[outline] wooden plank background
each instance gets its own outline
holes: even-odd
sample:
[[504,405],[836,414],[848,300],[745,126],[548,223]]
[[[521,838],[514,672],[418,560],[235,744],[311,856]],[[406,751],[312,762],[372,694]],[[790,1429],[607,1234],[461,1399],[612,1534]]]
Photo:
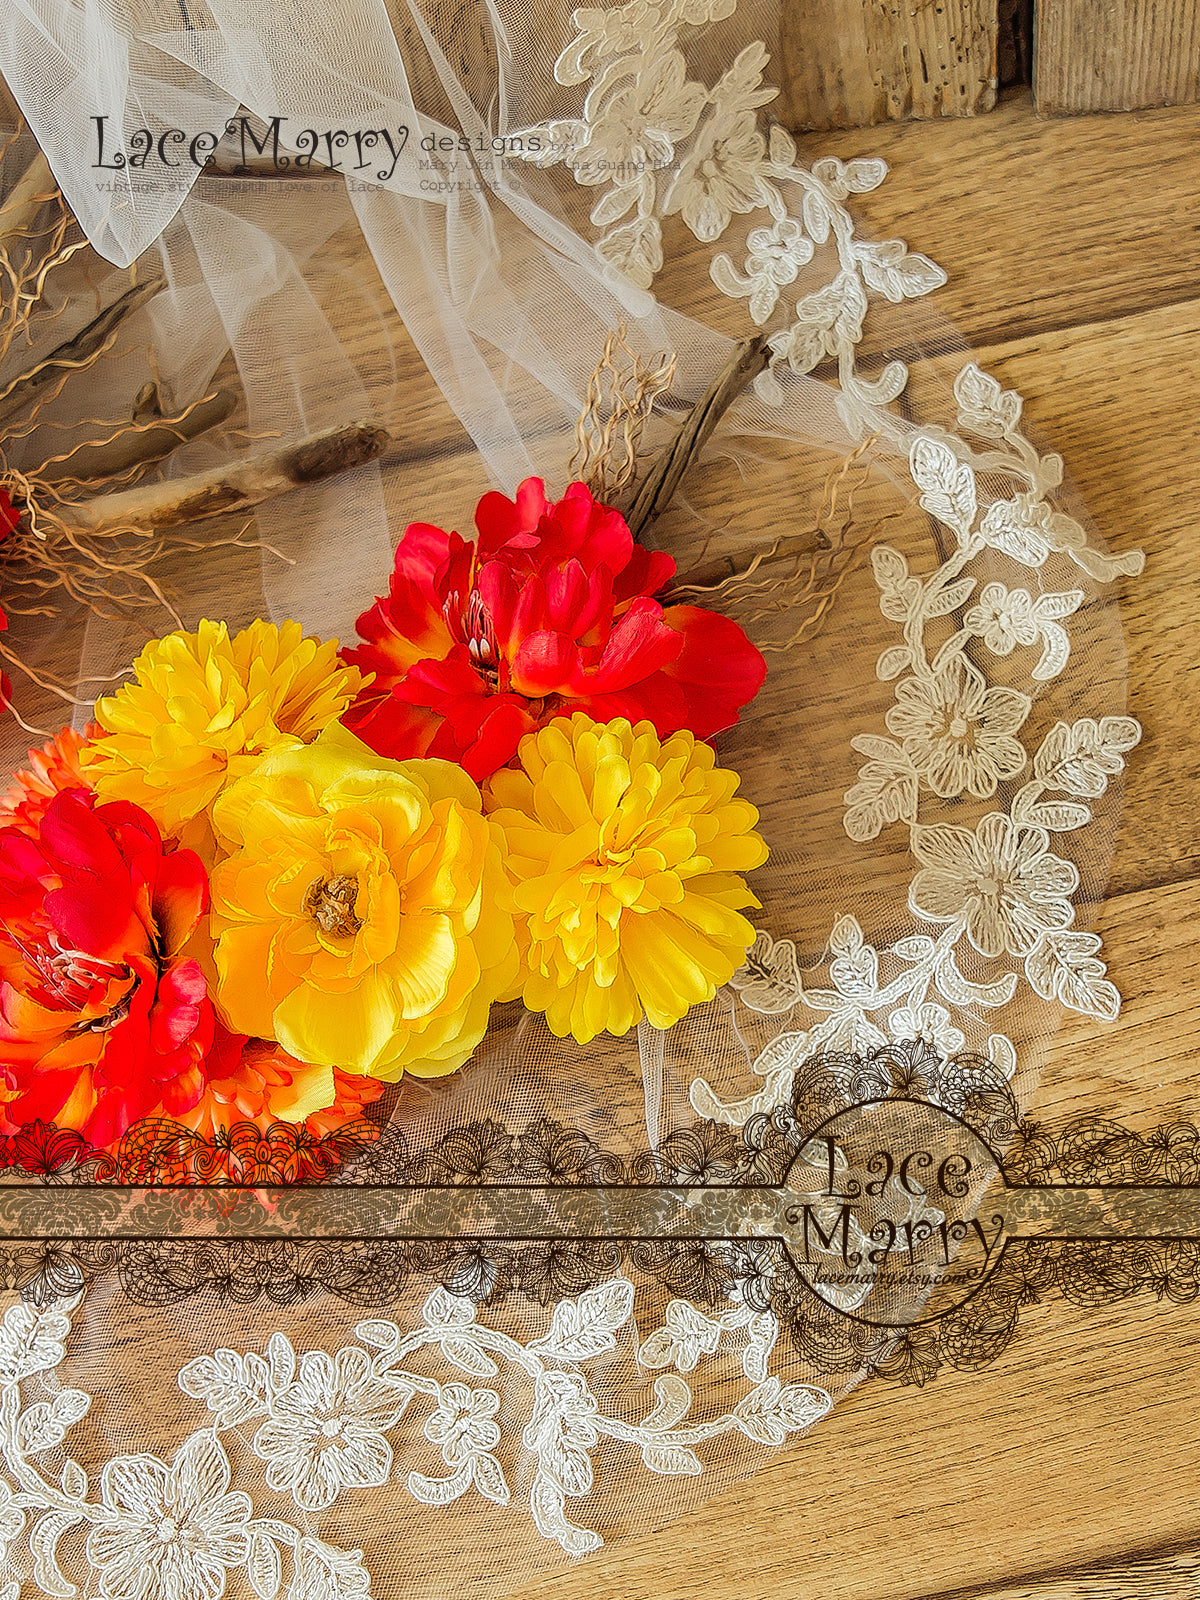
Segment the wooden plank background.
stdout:
[[1050,114],[1129,110],[1193,102],[1200,94],[1200,10],[1193,0],[1037,0],[1034,90],[1039,111]]
[[[1195,937],[1200,850],[1195,819],[1200,682],[1194,641],[1200,590],[1200,457],[1195,448],[1200,351],[1194,198],[1200,188],[1200,109],[1180,108],[1129,118],[1038,119],[1028,91],[1007,95],[993,116],[814,137],[807,154],[884,155],[893,167],[887,183],[858,207],[874,234],[900,234],[946,267],[951,280],[936,298],[974,344],[980,365],[1027,395],[1027,415],[1062,452],[1104,536],[1115,548],[1145,548],[1147,573],[1121,587],[1130,654],[1129,703],[1147,731],[1131,768],[1123,823],[1099,930],[1126,1008],[1114,1027],[1071,1016],[1052,1047],[1033,1112],[1048,1119],[1100,1109],[1148,1132],[1158,1119],[1200,1117],[1200,948]],[[1101,1600],[1178,1600],[1195,1592],[1200,1571],[1200,1371],[1195,1360],[1198,1309],[1141,1299],[1089,1313],[1055,1300],[1028,1309],[1010,1351],[980,1374],[943,1373],[924,1390],[862,1385],[806,1440],[682,1521],[664,1524],[551,1578],[509,1581],[509,1600]],[[688,310],[728,326],[729,308],[708,284],[697,255],[672,262],[672,286],[689,285]]]

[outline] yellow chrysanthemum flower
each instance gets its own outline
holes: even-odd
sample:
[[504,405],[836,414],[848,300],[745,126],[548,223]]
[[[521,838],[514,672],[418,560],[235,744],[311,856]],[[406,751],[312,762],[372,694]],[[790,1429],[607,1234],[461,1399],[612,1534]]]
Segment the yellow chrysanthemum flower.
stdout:
[[543,1011],[553,1033],[587,1043],[603,1030],[622,1035],[645,1016],[657,1028],[671,1027],[693,1004],[710,999],[740,966],[756,934],[738,909],[760,905],[739,874],[765,862],[768,849],[755,830],[757,809],[734,796],[740,778],[716,765],[713,750],[684,730],[660,742],[651,723],[618,719],[603,726],[578,713],[524,737],[518,755],[522,770],[502,770],[491,779],[488,808],[505,838],[524,961],[523,999],[530,1010]]
[[308,742],[342,714],[364,682],[359,672],[337,660],[337,643],[305,638],[300,625],[289,620],[280,627],[260,619],[231,639],[226,624],[202,620],[196,633],[178,631],[147,645],[134,664],[135,679],[96,704],[95,717],[104,735],[82,753],[86,774],[103,801],[128,800],[146,809],[167,835],[175,835],[209,808],[225,783],[249,769],[260,756],[276,748]]
[[214,826],[227,857],[213,872],[211,920],[218,977],[217,1002],[235,1031],[276,1040],[299,1060],[393,1081],[406,1073],[439,1076],[462,1066],[484,1034],[492,1001],[514,995],[518,966],[509,888],[501,859],[499,830],[483,815],[480,792],[460,767],[438,760],[390,761],[336,725],[312,744],[271,754],[222,792],[213,809]]

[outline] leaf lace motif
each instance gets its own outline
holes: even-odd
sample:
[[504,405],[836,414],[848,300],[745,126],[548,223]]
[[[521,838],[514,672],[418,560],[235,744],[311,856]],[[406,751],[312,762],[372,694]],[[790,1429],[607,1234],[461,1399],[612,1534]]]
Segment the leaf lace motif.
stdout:
[[[1099,935],[1074,926],[1078,868],[1059,851],[1058,839],[1093,822],[1093,808],[1142,736],[1138,722],[1122,715],[1057,722],[1032,749],[1020,738],[1033,705],[1033,693],[990,684],[967,647],[998,657],[1037,652],[1029,667],[1030,691],[1064,672],[1071,644],[1064,623],[1085,601],[1082,588],[1039,593],[992,580],[979,591],[970,564],[990,549],[1030,572],[1057,554],[1097,582],[1142,571],[1141,552],[1110,556],[1092,547],[1080,522],[1053,508],[1046,495],[1062,481],[1060,458],[1040,455],[1019,430],[1022,400],[971,362],[955,381],[959,428],[985,442],[976,451],[948,432],[928,428],[912,442],[908,467],[923,509],[954,534],[954,552],[926,578],[914,573],[903,553],[882,544],[872,551],[881,613],[901,629],[903,640],[879,655],[877,677],[896,686],[883,733],[857,733],[850,746],[866,759],[845,798],[844,831],[855,842],[868,842],[893,825],[906,826],[916,868],[907,895],[915,930],[883,950],[868,942],[854,915],[841,916],[828,938],[827,986],[805,984],[793,942],[761,931],[731,986],[747,1010],[780,1017],[802,1008],[818,1015],[814,1025],[780,1032],[753,1062],[763,1087],[740,1101],[723,1102],[703,1078],[692,1084],[691,1100],[698,1113],[735,1126],[785,1100],[802,1063],[822,1051],[864,1052],[901,1040],[921,1040],[950,1056],[971,1039],[1010,1077],[1016,1069],[1016,1047],[1002,1032],[979,1039],[981,1014],[1011,1002],[1023,981],[1035,996],[1105,1021],[1117,1018],[1121,997],[1106,976]],[[971,828],[927,818],[929,805],[948,800],[998,801],[1001,784],[1015,788]],[[984,506],[977,487],[980,473],[1010,483],[1010,495]],[[962,621],[935,649],[927,642],[931,624],[957,612]],[[982,958],[1001,965],[987,978],[965,976]]]
[[[136,1593],[144,1600],[220,1600],[231,1572],[242,1571],[258,1600],[278,1600],[290,1567],[287,1600],[359,1600],[371,1591],[362,1551],[337,1549],[314,1534],[311,1519],[356,1490],[383,1487],[393,1474],[394,1450],[440,1452],[441,1468],[411,1469],[403,1479],[411,1496],[426,1507],[444,1507],[471,1491],[506,1506],[513,1495],[499,1451],[523,1449],[534,1465],[527,1507],[538,1531],[574,1556],[600,1548],[600,1535],[567,1519],[565,1505],[593,1489],[592,1452],[602,1437],[633,1446],[654,1474],[695,1476],[704,1470],[695,1448],[734,1430],[761,1444],[776,1445],[820,1419],[832,1405],[827,1391],[766,1375],[767,1338],[757,1335],[753,1389],[727,1413],[688,1423],[693,1394],[682,1376],[665,1373],[654,1382],[654,1406],[639,1424],[605,1414],[589,1385],[584,1363],[617,1349],[621,1333],[628,1353],[636,1349],[633,1284],[616,1276],[556,1305],[544,1336],[524,1344],[480,1322],[476,1305],[439,1287],[426,1299],[417,1328],[372,1318],[355,1327],[356,1345],[297,1353],[284,1333],[273,1332],[263,1353],[221,1350],[188,1363],[178,1377],[182,1392],[207,1404],[213,1425],[188,1436],[169,1463],[147,1453],[110,1459],[93,1485],[81,1463],[70,1456],[55,1477],[41,1461],[87,1415],[92,1399],[80,1390],[58,1389],[50,1402],[29,1402],[21,1386],[60,1365],[80,1295],[48,1305],[19,1304],[6,1312],[0,1338],[0,1600],[18,1600],[20,1581],[4,1583],[5,1572],[29,1575],[44,1594],[66,1598],[80,1592],[63,1571],[60,1544],[70,1533],[82,1534],[84,1558],[105,1600]],[[231,1490],[230,1448],[246,1448],[247,1437],[271,1491],[290,1495],[303,1521],[258,1517],[247,1493]],[[527,1400],[522,1428],[505,1441],[499,1421],[501,1394],[484,1381],[498,1377],[502,1363],[513,1369]],[[459,1377],[445,1382],[405,1364],[420,1353],[437,1353]]]
[[690,79],[682,45],[692,29],[724,20],[737,9],[734,0],[633,0],[609,10],[588,7],[575,12],[576,35],[556,62],[555,77],[562,86],[587,86],[581,115],[522,129],[512,153],[540,168],[563,166],[579,185],[597,191],[589,219],[600,231],[595,247],[602,258],[644,290],[650,288],[663,264],[662,218],[678,214],[697,239],[711,244],[723,238],[736,216],[765,213],[767,220],[748,231],[742,268],[724,251],[713,256],[710,277],[724,295],[746,300],[753,324],[764,327],[820,248],[829,262],[828,281],[792,300],[793,316],[770,336],[771,363],[754,385],[761,400],[782,401],[781,374],[808,374],[828,358],[836,362],[841,417],[852,437],[889,429],[885,409],[908,384],[908,368],[896,359],[870,380],[857,370],[856,350],[871,300],[897,302],[925,295],[947,281],[942,269],[898,240],[859,240],[845,200],[876,189],[887,175],[881,159],[820,159],[809,169],[797,163],[796,143],[779,123],[763,124],[760,111],[778,96],[778,88],[762,80],[770,58],[761,40],[749,43],[712,86]]

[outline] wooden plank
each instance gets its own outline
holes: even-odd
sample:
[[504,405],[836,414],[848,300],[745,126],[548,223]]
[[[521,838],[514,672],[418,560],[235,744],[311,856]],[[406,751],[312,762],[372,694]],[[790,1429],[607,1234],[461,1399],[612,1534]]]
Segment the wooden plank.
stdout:
[[1127,110],[1192,102],[1200,98],[1200,12],[1191,0],[1077,0],[1037,0],[1034,87],[1038,111],[1045,114]]
[[789,0],[782,8],[781,38],[782,86],[780,114],[789,127],[800,129],[844,128],[895,120],[971,116],[991,110],[997,97],[997,0],[938,0],[933,4],[910,0]]

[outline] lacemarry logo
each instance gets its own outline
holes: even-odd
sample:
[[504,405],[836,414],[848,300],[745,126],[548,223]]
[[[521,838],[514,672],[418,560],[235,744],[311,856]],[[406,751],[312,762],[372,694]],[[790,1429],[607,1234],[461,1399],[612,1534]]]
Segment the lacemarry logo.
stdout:
[[284,149],[286,116],[275,115],[261,133],[255,131],[255,120],[243,114],[229,120],[220,131],[202,130],[191,133],[173,126],[156,131],[144,126],[128,132],[123,140],[106,115],[93,115],[92,122],[95,155],[92,170],[124,173],[206,167],[220,144],[227,140],[237,154],[233,173],[252,171],[255,158],[267,158],[275,172],[304,171],[314,166],[363,174],[386,183],[393,175],[411,136],[407,126],[349,130],[342,128],[302,128],[286,137],[295,154]]

